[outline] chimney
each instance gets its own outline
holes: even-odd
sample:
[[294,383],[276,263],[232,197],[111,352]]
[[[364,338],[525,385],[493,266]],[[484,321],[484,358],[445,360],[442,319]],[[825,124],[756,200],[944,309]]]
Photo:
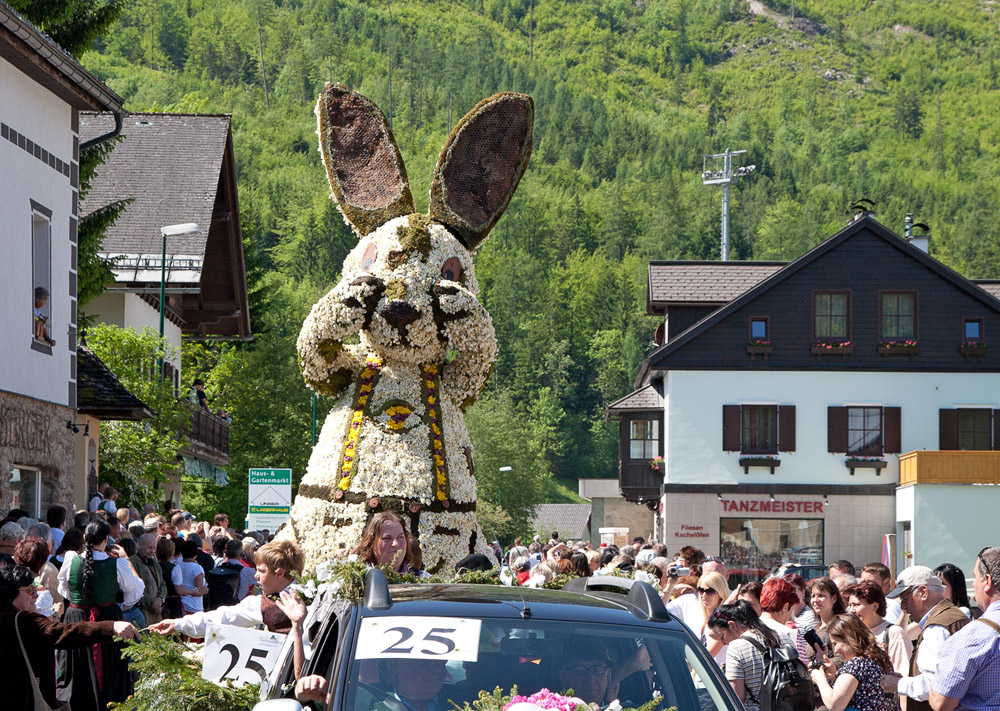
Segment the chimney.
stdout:
[[[929,228],[925,223],[913,223],[913,213],[907,213],[905,217],[904,226],[905,237],[910,244],[926,254],[929,254],[929,238],[930,240]],[[914,228],[922,228],[919,234],[914,232]]]

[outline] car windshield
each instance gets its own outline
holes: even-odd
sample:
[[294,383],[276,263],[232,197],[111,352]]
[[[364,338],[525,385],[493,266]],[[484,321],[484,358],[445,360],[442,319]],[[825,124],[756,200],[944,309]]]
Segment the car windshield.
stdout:
[[679,711],[706,711],[732,708],[721,685],[726,683],[711,658],[687,635],[678,631],[615,625],[559,621],[401,617],[364,618],[349,670],[345,709],[352,711],[443,711],[476,699],[481,690],[492,691],[498,686],[507,694],[515,685],[519,694],[528,696],[544,688],[561,693],[571,691],[585,702],[606,706],[617,698],[624,707],[637,707],[656,698],[662,698],[661,709],[675,708]]

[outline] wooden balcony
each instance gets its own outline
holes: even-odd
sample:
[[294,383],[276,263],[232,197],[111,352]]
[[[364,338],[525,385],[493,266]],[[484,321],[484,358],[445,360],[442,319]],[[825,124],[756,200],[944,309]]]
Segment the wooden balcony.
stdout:
[[904,486],[912,484],[1000,484],[1000,451],[912,451],[899,456],[900,471],[899,476],[899,485]]
[[209,462],[219,467],[230,465],[230,459],[228,451],[230,422],[226,419],[204,408],[193,407],[191,416],[190,425],[186,432],[189,439],[189,446],[184,449],[184,454]]
[[622,461],[619,466],[619,482],[622,495],[627,501],[646,504],[658,502],[663,478],[663,472],[652,468],[648,461],[638,461],[634,462]]

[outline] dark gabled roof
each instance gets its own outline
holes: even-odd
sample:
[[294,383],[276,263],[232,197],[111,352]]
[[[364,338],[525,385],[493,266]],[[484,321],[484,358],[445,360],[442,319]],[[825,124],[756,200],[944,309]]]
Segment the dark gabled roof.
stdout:
[[637,378],[637,384],[645,382],[649,372],[668,356],[734,312],[777,285],[790,276],[823,256],[863,230],[867,230],[890,245],[906,254],[961,290],[1000,313],[1000,299],[912,245],[875,220],[871,215],[864,215],[833,236],[776,272],[734,300],[712,312],[670,341],[651,353],[641,364]]
[[[162,246],[160,229],[165,226],[196,222],[203,230],[202,234],[168,237],[167,254],[204,258],[230,127],[230,115],[205,115],[137,113],[126,115],[122,132],[124,140],[115,147],[105,164],[97,169],[97,176],[80,210],[82,216],[115,201],[130,198],[134,200],[105,235],[103,254],[155,255],[157,272]],[[80,117],[80,133],[82,141],[110,130],[112,119],[108,114],[83,113]]]
[[154,417],[154,413],[138,398],[126,389],[118,379],[98,357],[87,346],[79,345],[77,355],[77,408],[81,414],[89,415],[105,420],[140,420]]
[[[101,254],[119,258],[113,269],[116,283],[111,289],[139,293],[157,308],[163,244],[160,228],[193,223],[202,230],[198,233],[167,236],[166,284],[175,290],[168,304],[168,313],[177,313],[183,333],[195,337],[249,337],[251,332],[244,255],[238,203],[235,160],[228,114],[167,114],[141,113],[128,115],[123,122],[123,140],[97,170],[81,212],[84,216],[113,202],[126,199],[133,200],[106,233]],[[107,114],[80,114],[81,140],[107,131],[113,118]]]
[[724,304],[734,299],[784,267],[788,262],[692,261],[650,261],[648,269],[648,302],[666,304]]
[[533,529],[542,531],[547,534],[552,531],[557,531],[562,539],[577,540],[585,536],[590,520],[592,508],[592,504],[542,504],[535,507],[534,524]]
[[0,0],[0,57],[8,60],[14,66],[76,108],[120,112],[124,100],[89,72],[67,52],[49,37],[40,31],[7,4]]
[[607,406],[606,412],[610,414],[624,412],[651,410],[662,410],[664,405],[663,398],[658,388],[663,385],[656,383],[640,388]]

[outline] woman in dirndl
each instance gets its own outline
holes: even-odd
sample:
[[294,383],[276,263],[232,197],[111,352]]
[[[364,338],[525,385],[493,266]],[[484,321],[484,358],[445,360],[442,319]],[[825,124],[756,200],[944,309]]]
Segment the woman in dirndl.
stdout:
[[[68,551],[59,572],[59,591],[68,602],[64,622],[122,620],[122,608],[130,609],[140,600],[144,590],[144,584],[132,568],[128,559],[117,545],[108,553],[109,527],[105,520],[95,517],[84,530],[84,551],[82,555]],[[114,639],[81,649],[61,651],[59,655],[58,698],[70,702],[73,711],[105,711],[109,702],[125,701],[133,689],[131,676],[122,654],[122,644]]]

